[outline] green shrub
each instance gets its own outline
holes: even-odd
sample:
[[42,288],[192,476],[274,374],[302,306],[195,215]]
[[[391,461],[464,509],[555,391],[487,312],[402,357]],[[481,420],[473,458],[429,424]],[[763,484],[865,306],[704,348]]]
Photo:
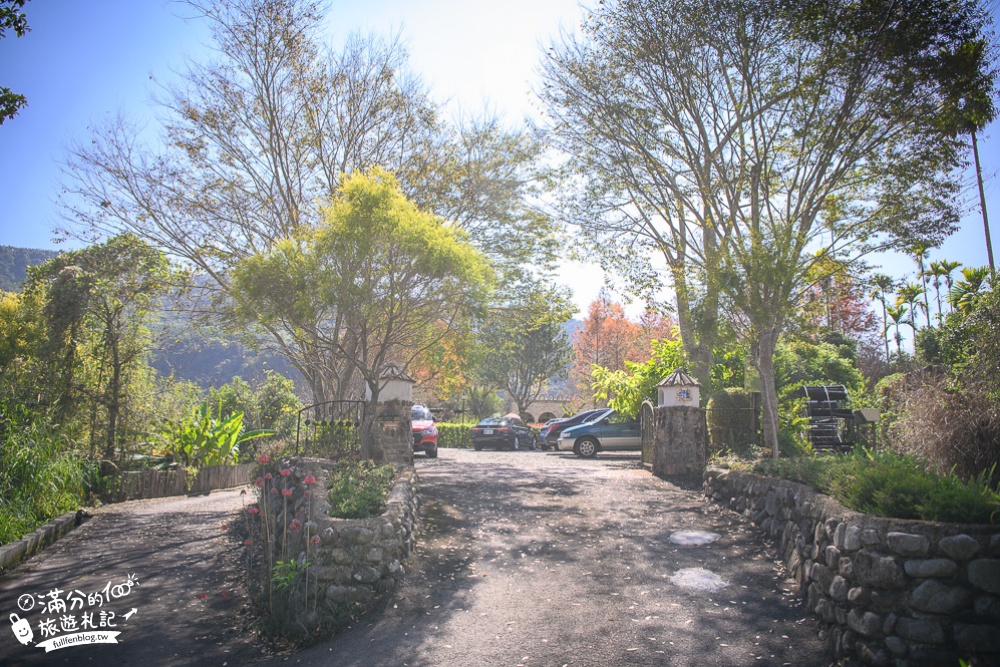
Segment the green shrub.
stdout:
[[758,439],[753,427],[752,399],[743,388],[729,388],[716,393],[710,399],[707,405],[706,415],[712,450],[716,452],[728,451],[741,455],[747,455]]
[[866,513],[902,519],[925,519],[919,507],[926,504],[932,496],[936,480],[917,459],[885,452],[877,453],[861,450],[843,458],[832,469],[833,474],[829,482],[829,492],[849,508]]
[[847,456],[817,456],[759,460],[753,464],[752,471],[759,474],[787,479],[809,485],[821,492],[831,495],[846,506],[856,511],[892,518],[968,523],[991,523],[1000,519],[1000,495],[989,483],[993,470],[985,471],[966,483],[953,472],[943,476],[931,470],[918,458],[890,452],[859,449]]
[[82,458],[73,450],[71,441],[43,415],[37,415],[33,418],[16,414],[16,409],[7,412],[7,419],[0,426],[0,521],[0,545],[14,541],[63,513],[77,509],[85,503],[87,495],[87,478],[97,477],[95,464]]
[[342,518],[362,518],[380,515],[384,508],[386,499],[396,475],[396,468],[391,464],[379,465],[369,460],[343,459],[336,462],[328,481],[329,492],[328,497],[331,505],[330,516]]
[[472,443],[471,438],[472,424],[460,424],[443,422],[437,424],[438,434],[438,446],[445,448],[472,448]]

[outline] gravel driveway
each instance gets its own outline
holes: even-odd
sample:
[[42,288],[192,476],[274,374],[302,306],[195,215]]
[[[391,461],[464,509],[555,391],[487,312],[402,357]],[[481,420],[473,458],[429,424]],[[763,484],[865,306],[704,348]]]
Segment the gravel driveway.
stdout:
[[[437,460],[417,458],[424,519],[418,550],[401,585],[373,612],[332,640],[296,654],[274,658],[261,664],[364,666],[579,666],[654,665],[689,666],[793,665],[797,667],[826,667],[831,661],[816,634],[815,622],[808,618],[770,550],[741,518],[708,505],[700,494],[655,478],[642,469],[637,455],[603,455],[588,461],[563,452],[441,450]],[[713,543],[697,544],[700,533],[720,535]]]

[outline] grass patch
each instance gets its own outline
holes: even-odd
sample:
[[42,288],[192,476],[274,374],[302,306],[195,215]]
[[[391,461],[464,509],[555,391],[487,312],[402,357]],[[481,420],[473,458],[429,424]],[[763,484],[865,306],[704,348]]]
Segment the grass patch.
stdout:
[[994,523],[1000,520],[1000,496],[989,482],[992,471],[986,471],[966,482],[953,473],[941,475],[928,468],[920,459],[891,452],[860,449],[843,456],[817,456],[759,460],[748,466],[751,472],[803,483],[833,497],[850,509],[882,517],[962,523]]
[[341,518],[363,518],[380,515],[384,509],[386,500],[396,476],[396,467],[390,464],[379,465],[369,460],[343,459],[336,463],[328,481],[329,492],[328,497],[331,505],[330,516]]

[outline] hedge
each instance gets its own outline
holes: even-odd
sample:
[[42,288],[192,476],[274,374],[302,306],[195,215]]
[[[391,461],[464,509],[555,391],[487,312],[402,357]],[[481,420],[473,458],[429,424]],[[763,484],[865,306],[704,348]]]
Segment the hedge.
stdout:
[[437,424],[438,434],[438,446],[445,448],[472,448],[472,443],[471,438],[472,424],[447,423],[443,422]]

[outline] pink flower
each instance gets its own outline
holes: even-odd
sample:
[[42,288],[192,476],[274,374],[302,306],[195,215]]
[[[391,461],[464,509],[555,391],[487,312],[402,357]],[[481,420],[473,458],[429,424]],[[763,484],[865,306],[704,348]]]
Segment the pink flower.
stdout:
[[258,477],[255,481],[255,483],[258,488],[262,488],[264,485],[264,480],[262,477]]
[[264,454],[259,457],[258,460],[261,463],[266,463],[270,462],[270,459],[268,455]]
[[250,507],[249,509],[248,507],[248,513],[252,515],[254,515],[259,514],[260,510],[258,508],[254,507]]
[[296,532],[300,531],[302,526],[302,522],[296,519],[294,519],[289,525],[290,529]]
[[197,598],[200,600],[204,600],[207,599],[207,593],[202,592],[202,593],[197,594]]
[[290,489],[282,489],[281,494],[285,497],[291,497],[292,495],[292,490]]
[[303,481],[304,485],[311,485],[315,484],[317,480],[314,476],[310,474],[305,477]]
[[275,495],[279,494],[278,493],[278,490],[275,488],[273,488],[270,490],[270,494]]
[[291,475],[291,471],[289,469],[285,468],[280,471],[280,475],[284,477],[290,476]]
[[271,473],[266,473],[264,477],[265,480],[271,480],[273,477]]
[[249,546],[252,544],[252,540],[250,539],[245,539],[243,542],[244,546]]
[[311,537],[311,543],[319,545],[321,540],[318,535]]

